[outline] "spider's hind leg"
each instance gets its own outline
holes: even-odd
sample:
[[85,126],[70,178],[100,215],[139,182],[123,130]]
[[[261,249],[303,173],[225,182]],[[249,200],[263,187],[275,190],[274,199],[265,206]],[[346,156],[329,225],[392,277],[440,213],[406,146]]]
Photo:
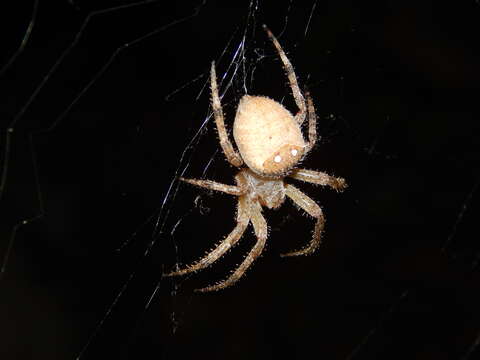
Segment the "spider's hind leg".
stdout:
[[243,160],[239,153],[234,148],[232,144],[229,139],[225,126],[224,121],[224,117],[219,95],[218,90],[215,67],[215,63],[212,61],[211,68],[211,97],[213,112],[221,146],[227,160],[234,166],[239,167],[243,165]]
[[305,151],[306,153],[310,151],[314,146],[317,140],[317,133],[316,129],[317,123],[317,118],[314,106],[313,101],[309,92],[308,90],[305,94],[307,100],[308,118],[308,142],[307,147]]
[[294,99],[296,104],[299,109],[298,113],[295,116],[295,120],[301,125],[304,121],[306,117],[307,112],[307,108],[305,100],[300,90],[295,72],[291,63],[280,44],[276,38],[266,25],[262,25],[264,29],[274,45],[280,57],[283,64],[284,69],[288,78]]

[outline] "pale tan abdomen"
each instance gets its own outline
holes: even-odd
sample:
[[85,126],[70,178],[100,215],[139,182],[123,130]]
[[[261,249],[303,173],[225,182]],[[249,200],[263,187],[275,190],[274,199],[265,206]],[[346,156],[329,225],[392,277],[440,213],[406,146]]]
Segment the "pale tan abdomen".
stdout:
[[300,127],[290,112],[280,104],[267,97],[245,95],[239,102],[233,128],[233,135],[241,155],[247,166],[257,173],[277,175],[283,173],[297,163],[303,154],[306,145],[302,135]]

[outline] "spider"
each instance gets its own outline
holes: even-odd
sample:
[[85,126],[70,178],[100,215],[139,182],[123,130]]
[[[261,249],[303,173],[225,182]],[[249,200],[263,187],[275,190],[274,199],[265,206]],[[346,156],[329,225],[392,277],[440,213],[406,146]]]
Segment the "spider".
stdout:
[[[297,168],[298,164],[313,147],[317,139],[316,128],[316,116],[313,103],[309,93],[305,93],[306,101],[299,87],[292,65],[275,37],[267,27],[262,25],[275,47],[282,62],[288,78],[295,102],[299,109],[295,117],[279,103],[267,97],[244,95],[239,102],[233,126],[233,136],[239,151],[234,149],[225,129],[223,113],[218,92],[215,63],[211,63],[211,88],[212,106],[220,143],[225,156],[229,163],[240,169],[235,177],[236,186],[224,184],[209,180],[180,178],[180,180],[197,186],[229,194],[238,197],[236,226],[224,240],[202,258],[182,269],[165,274],[164,276],[179,276],[206,268],[219,259],[240,240],[249,223],[252,223],[257,242],[239,266],[227,279],[210,286],[195,290],[201,292],[216,291],[230,286],[237,282],[262,252],[267,241],[268,229],[266,221],[262,214],[262,206],[272,209],[278,209],[287,197],[316,220],[312,238],[309,244],[302,249],[281,255],[282,256],[295,256],[312,254],[319,246],[325,221],[321,208],[310,198],[294,186],[283,181],[285,177],[330,187],[341,192],[346,186],[345,179],[331,176],[321,172]],[[308,142],[303,139],[301,126],[308,117]]]

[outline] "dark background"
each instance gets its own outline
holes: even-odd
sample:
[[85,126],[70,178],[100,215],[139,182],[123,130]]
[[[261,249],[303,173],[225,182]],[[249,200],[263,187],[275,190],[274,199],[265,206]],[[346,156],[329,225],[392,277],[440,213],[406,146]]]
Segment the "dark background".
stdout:
[[[478,209],[479,159],[478,84],[480,80],[478,34],[480,6],[477,2],[387,1],[375,5],[349,1],[204,1],[155,2],[115,9],[134,1],[27,1],[3,1],[0,10],[0,93],[2,177],[0,207],[0,255],[6,258],[0,281],[0,358],[5,359],[151,359],[201,358],[222,359],[318,358],[332,359],[473,359],[479,354],[480,319]],[[268,23],[294,64],[301,86],[308,86],[316,103],[322,140],[303,165],[347,178],[350,188],[342,194],[306,184],[296,184],[322,205],[328,222],[323,243],[315,256],[281,260],[279,254],[299,247],[310,239],[313,222],[288,202],[278,211],[264,211],[271,230],[265,253],[236,286],[217,293],[195,295],[192,290],[221,280],[239,263],[256,241],[250,230],[235,249],[206,271],[181,279],[161,280],[162,271],[196,260],[234,227],[235,199],[176,183],[179,174],[232,183],[234,172],[221,155],[210,116],[208,76],[210,61],[216,59],[227,122],[231,126],[237,102],[244,93],[268,95],[296,111],[283,71],[274,50],[260,27]]]

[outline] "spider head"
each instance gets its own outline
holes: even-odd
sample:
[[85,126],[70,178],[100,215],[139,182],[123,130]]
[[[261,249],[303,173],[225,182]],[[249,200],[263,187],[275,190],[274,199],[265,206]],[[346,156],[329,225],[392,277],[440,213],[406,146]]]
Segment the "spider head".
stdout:
[[263,162],[261,169],[262,174],[269,175],[281,175],[286,173],[296,165],[300,161],[303,156],[304,148],[293,144],[285,144],[277,150],[268,158]]
[[306,145],[301,132],[301,128],[290,112],[280,104],[267,97],[245,95],[240,101],[234,123],[233,134],[240,153],[247,166],[256,173],[262,176],[273,177],[282,177],[297,164],[305,154]]

